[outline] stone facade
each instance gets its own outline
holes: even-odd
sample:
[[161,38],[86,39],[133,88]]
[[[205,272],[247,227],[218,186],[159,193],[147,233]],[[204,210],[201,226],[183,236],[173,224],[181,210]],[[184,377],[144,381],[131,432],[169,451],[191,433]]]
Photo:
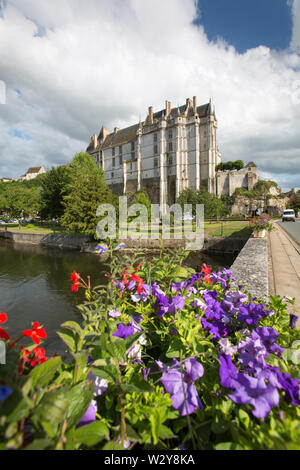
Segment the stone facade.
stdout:
[[231,196],[237,188],[244,188],[249,191],[252,191],[254,185],[258,182],[257,167],[253,162],[249,162],[245,167],[245,168],[239,171],[216,171],[216,193],[219,197],[223,195],[227,196]]
[[217,120],[211,102],[197,107],[196,96],[192,99],[187,99],[185,105],[171,109],[171,103],[166,100],[165,109],[154,113],[150,106],[145,121],[121,130],[117,128],[111,133],[103,127],[98,135],[92,137],[87,150],[93,157],[98,165],[103,168],[108,185],[115,194],[121,195],[143,189],[147,190],[153,203],[160,203],[162,208],[167,204],[173,204],[184,189],[191,188],[196,190],[203,188],[215,194],[217,193],[215,166],[221,162],[221,156],[217,144]]

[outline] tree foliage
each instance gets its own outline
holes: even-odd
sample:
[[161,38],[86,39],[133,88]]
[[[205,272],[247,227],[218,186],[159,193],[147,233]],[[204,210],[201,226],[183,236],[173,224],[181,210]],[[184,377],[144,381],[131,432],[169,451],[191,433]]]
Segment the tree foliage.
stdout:
[[230,161],[218,164],[216,167],[216,171],[221,170],[219,171],[232,170],[238,170],[238,171],[244,168],[244,162],[241,160],[237,160],[235,161]]
[[41,191],[41,199],[42,209],[41,214],[43,218],[49,219],[55,218],[55,219],[59,218],[63,215],[64,211],[63,198],[67,193],[67,184],[69,180],[69,168],[66,166],[60,166],[56,168],[53,168],[44,175],[44,177],[41,183],[42,184]]
[[193,215],[197,214],[196,213],[196,204],[204,204],[204,216],[206,219],[211,218],[218,218],[224,214],[224,209],[222,200],[215,195],[210,193],[203,189],[197,191],[187,188],[182,192],[176,202],[181,205],[183,209],[185,204],[192,204],[193,208]]
[[97,224],[100,219],[96,214],[98,206],[103,203],[109,203],[115,206],[116,200],[116,196],[114,196],[108,187],[105,178],[103,170],[98,168],[92,157],[86,153],[78,153],[74,158],[69,168],[68,181],[66,188],[66,193],[63,197],[64,214],[61,219],[62,226],[69,232],[84,233],[94,236]]

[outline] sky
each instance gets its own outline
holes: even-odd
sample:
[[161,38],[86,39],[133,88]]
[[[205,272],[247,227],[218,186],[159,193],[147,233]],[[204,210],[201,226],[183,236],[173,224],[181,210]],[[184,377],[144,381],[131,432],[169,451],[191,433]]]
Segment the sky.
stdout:
[[102,125],[111,130],[131,125],[146,118],[148,107],[153,105],[154,111],[162,110],[167,99],[174,106],[185,104],[186,98],[196,96],[199,105],[212,100],[218,121],[218,145],[224,161],[241,159],[246,163],[252,160],[257,164],[260,178],[275,180],[284,192],[300,186],[300,0],[50,0],[0,0],[0,177],[20,177],[29,167],[44,165],[47,169],[70,161],[76,153],[85,150],[92,135],[99,132]]

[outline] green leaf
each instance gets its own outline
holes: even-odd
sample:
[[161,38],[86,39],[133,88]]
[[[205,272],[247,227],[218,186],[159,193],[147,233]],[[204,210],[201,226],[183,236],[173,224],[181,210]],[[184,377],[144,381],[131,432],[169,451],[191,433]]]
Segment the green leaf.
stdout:
[[181,266],[177,266],[171,273],[170,276],[171,278],[186,279],[190,277],[190,273],[189,270]]
[[143,333],[144,332],[138,332],[124,340],[123,340],[125,347],[126,353],[130,352],[129,351],[138,340]]
[[176,437],[172,431],[172,430],[167,427],[166,425],[162,424],[160,426],[160,431],[159,435],[161,439],[171,439]]
[[94,388],[94,384],[86,380],[82,382],[77,384],[70,389],[66,394],[66,398],[69,402],[69,406],[66,414],[67,426],[68,429],[74,426],[78,423],[85,413],[89,406],[93,398]]
[[51,440],[47,439],[37,439],[24,448],[24,450],[43,450],[53,446],[53,442]]
[[242,450],[244,449],[237,444],[233,442],[222,442],[224,443],[220,443],[215,446],[215,450]]
[[160,434],[160,428],[161,424],[160,415],[158,410],[154,409],[150,416],[151,429],[153,441],[155,445],[158,443]]
[[180,339],[180,338],[173,336],[170,342],[170,344],[168,350],[166,353],[166,357],[171,358],[175,358],[180,356],[180,353],[183,349],[183,345]]
[[242,422],[246,429],[247,429],[250,423],[250,418],[248,414],[248,413],[241,409],[238,409],[238,416],[241,422]]
[[51,380],[54,376],[59,366],[61,365],[62,359],[61,357],[54,357],[49,359],[45,362],[37,366],[29,373],[32,378],[32,384],[34,388],[37,384],[38,386],[43,387],[47,385]]
[[84,329],[83,331],[79,324],[73,321],[66,321],[68,322],[64,322],[61,326],[61,328],[68,329],[75,333],[76,333],[80,336],[78,337],[82,337],[84,333]]
[[69,348],[71,352],[75,352],[77,349],[77,345],[79,340],[78,335],[74,335],[74,333],[73,332],[66,329],[67,330],[63,330],[57,331],[57,333],[58,335]]
[[124,447],[120,444],[116,442],[112,441],[108,442],[110,443],[105,444],[105,446],[101,449],[104,450],[123,450],[124,452]]
[[106,425],[100,421],[96,421],[89,424],[82,426],[74,432],[73,438],[76,442],[84,444],[88,446],[92,446],[96,444],[102,440],[109,437],[109,431]]
[[121,386],[122,390],[128,393],[133,393],[135,392],[140,393],[147,392],[151,392],[153,391],[153,387],[141,377],[137,376],[136,376],[134,377],[133,377],[131,382],[127,384],[123,383]]
[[30,403],[27,399],[26,400],[18,390],[11,395],[3,402],[0,405],[0,416],[6,416],[10,422],[18,421],[28,416],[30,413],[31,408]]
[[95,376],[105,379],[113,383],[115,383],[118,379],[118,375],[115,366],[108,366],[100,368],[97,367],[93,367],[92,371]]
[[[54,433],[56,432],[59,424],[64,420],[65,414],[69,404],[64,390],[53,390],[45,394],[42,399],[38,405],[35,409],[34,418],[35,421],[39,421],[48,425],[50,425],[51,429]],[[48,427],[44,427],[47,433],[48,431]],[[52,438],[52,434],[50,431],[50,435]]]
[[108,344],[107,346],[107,350],[109,354],[123,364],[126,360],[126,350],[124,342],[124,340],[118,340],[113,343]]

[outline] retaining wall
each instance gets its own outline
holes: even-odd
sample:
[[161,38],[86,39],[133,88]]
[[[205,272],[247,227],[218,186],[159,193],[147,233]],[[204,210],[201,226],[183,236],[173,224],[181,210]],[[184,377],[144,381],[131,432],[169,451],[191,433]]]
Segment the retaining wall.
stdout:
[[77,235],[55,234],[55,233],[46,234],[34,233],[28,233],[12,231],[0,231],[0,237],[11,241],[15,243],[27,244],[52,246],[62,248],[78,249],[82,249],[85,243],[86,243],[91,239],[87,236]]
[[267,301],[269,294],[268,271],[268,240],[265,238],[255,238],[251,237],[247,242],[239,254],[230,268],[236,280],[237,285],[242,283],[246,285],[246,288],[253,296],[261,298]]

